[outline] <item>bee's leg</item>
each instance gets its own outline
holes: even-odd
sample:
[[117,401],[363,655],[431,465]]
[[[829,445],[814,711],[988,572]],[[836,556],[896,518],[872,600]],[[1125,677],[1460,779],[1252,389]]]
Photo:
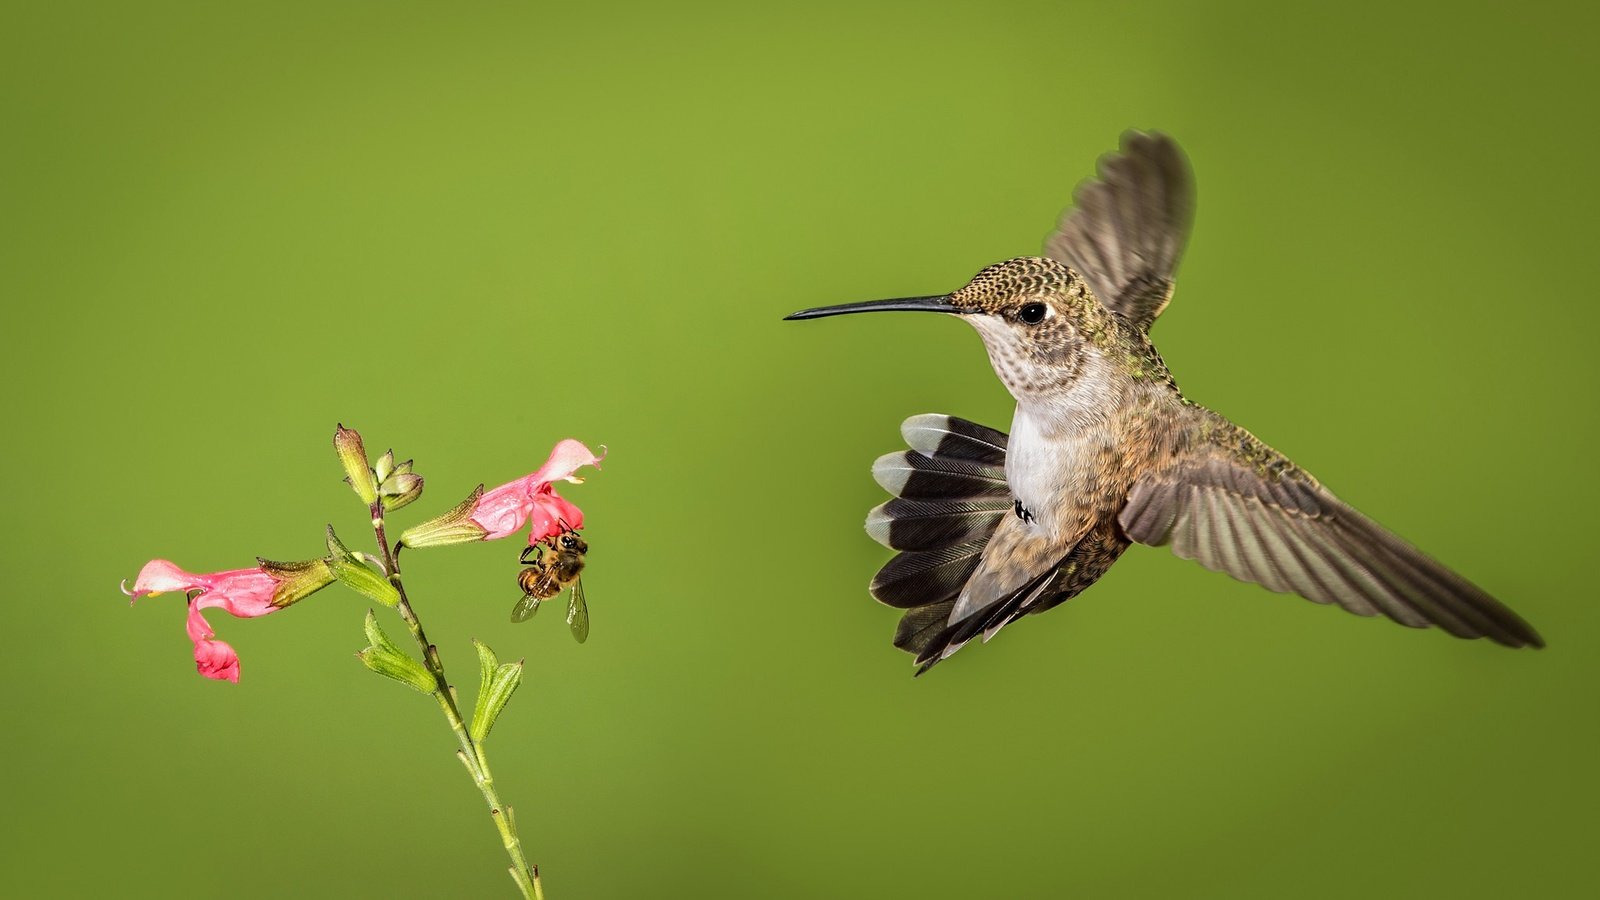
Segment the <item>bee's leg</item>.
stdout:
[[539,557],[531,561],[527,558],[530,551],[538,550],[541,558],[543,553],[543,548],[542,544],[534,544],[524,548],[519,558],[519,562],[524,565],[537,565],[539,562]]

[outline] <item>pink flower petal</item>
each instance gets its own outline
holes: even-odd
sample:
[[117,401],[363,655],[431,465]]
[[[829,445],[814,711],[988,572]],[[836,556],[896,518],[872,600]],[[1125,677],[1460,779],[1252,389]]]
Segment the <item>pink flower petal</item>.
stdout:
[[195,604],[197,608],[221,608],[236,617],[249,618],[267,615],[280,609],[270,604],[279,583],[260,568],[223,572],[210,576],[210,583],[207,590],[196,599]]
[[581,481],[573,474],[584,465],[598,467],[605,455],[596,456],[582,443],[573,439],[564,439],[555,446],[546,462],[538,471],[485,492],[474,507],[470,520],[487,531],[482,540],[495,540],[517,532],[532,517],[534,522],[532,542],[560,533],[559,520],[563,519],[574,529],[581,525],[582,515],[578,508],[553,493],[549,483],[560,480]]
[[479,499],[470,518],[475,523],[487,531],[482,540],[493,540],[505,537],[519,530],[528,518],[528,506],[531,484],[529,476],[485,492]]
[[553,488],[548,485],[533,497],[531,514],[532,528],[529,538],[529,545],[560,534],[567,529],[577,530],[583,526],[583,513],[579,508],[554,492]]
[[124,591],[135,601],[146,595],[175,591],[186,591],[200,587],[205,576],[187,572],[170,561],[159,559],[151,561],[144,566],[137,577],[133,591],[128,593],[124,581]]
[[195,643],[195,659],[197,671],[204,677],[216,680],[224,680],[235,684],[239,681],[240,663],[237,654],[230,645],[225,642],[216,640],[203,640]]
[[239,675],[239,662],[237,654],[227,643],[213,639],[215,634],[202,615],[198,603],[190,603],[186,624],[187,633],[194,646],[194,656],[198,672],[205,677],[237,683]]
[[572,476],[581,467],[587,465],[598,468],[605,455],[596,456],[582,443],[574,439],[564,439],[555,446],[545,464],[530,477],[535,483],[547,483],[559,480],[579,481]]

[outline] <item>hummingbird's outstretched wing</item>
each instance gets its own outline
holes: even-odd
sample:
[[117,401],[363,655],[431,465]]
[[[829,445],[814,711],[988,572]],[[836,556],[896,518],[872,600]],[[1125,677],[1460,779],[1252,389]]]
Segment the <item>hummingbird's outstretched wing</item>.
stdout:
[[1099,161],[1099,177],[1082,182],[1075,191],[1074,204],[1045,243],[1046,255],[1078,271],[1102,303],[1146,331],[1171,298],[1174,274],[1186,244],[1194,207],[1194,186],[1186,158],[1173,140],[1164,134],[1129,131],[1122,136],[1121,152],[1106,155]]
[[1145,477],[1134,486],[1118,519],[1127,537],[1138,543],[1170,546],[1176,555],[1277,592],[1293,593],[1364,616],[1380,614],[1409,627],[1436,626],[1460,638],[1485,637],[1509,647],[1544,646],[1532,627],[1497,600],[1341,501],[1289,461],[1238,427],[1217,416],[1215,436],[1170,467]]

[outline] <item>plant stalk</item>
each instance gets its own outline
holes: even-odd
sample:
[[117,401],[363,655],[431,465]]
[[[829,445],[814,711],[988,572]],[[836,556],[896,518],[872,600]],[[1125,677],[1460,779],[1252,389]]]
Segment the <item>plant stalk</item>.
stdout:
[[372,526],[390,581],[399,595],[398,611],[421,651],[424,662],[437,683],[434,694],[461,747],[457,754],[483,796],[512,864],[510,871],[525,900],[545,900],[538,869],[527,861],[510,809],[502,804],[490,773],[484,748],[472,738],[459,709],[454,691],[450,685],[436,647],[428,641],[420,620],[409,602],[398,565],[398,548],[391,548],[386,537],[382,498],[371,505]]

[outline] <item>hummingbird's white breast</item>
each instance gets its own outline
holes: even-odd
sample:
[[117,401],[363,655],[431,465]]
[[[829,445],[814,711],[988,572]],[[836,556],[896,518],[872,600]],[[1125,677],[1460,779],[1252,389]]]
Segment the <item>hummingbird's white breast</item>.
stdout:
[[1045,437],[1034,417],[1020,406],[1014,419],[1007,452],[1006,477],[1013,494],[1032,515],[1034,527],[1052,535],[1061,533],[1066,525],[1060,514],[1065,501],[1086,491],[1099,441],[1089,433]]
[[1018,401],[1008,441],[1005,471],[1007,481],[1014,495],[1033,516],[1033,526],[1052,536],[1070,537],[1063,532],[1075,531],[1082,523],[1064,520],[1063,508],[1083,508],[1093,487],[1096,467],[1115,438],[1109,416],[1118,401],[1112,377],[1103,365],[1090,365],[1065,391]]

